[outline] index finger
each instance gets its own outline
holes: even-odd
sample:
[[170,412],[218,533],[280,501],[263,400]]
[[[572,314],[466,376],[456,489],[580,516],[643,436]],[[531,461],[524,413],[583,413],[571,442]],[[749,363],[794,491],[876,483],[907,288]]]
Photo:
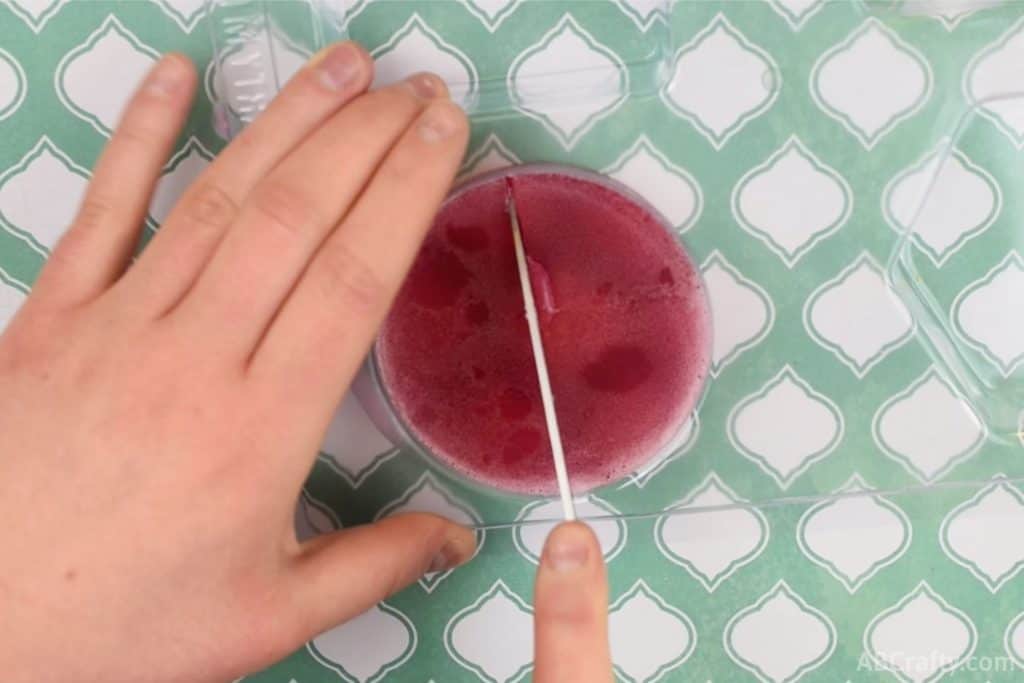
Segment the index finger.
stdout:
[[284,87],[263,112],[218,155],[184,194],[154,239],[125,277],[123,289],[138,301],[145,302],[145,311],[153,317],[160,316],[179,301],[196,280],[236,217],[238,210],[259,182],[293,150],[346,104],[366,90],[372,78],[373,67],[369,56],[357,43],[345,42],[326,48],[311,59]]
[[560,525],[553,530],[545,543],[535,586],[535,650],[534,683],[603,683],[613,681],[608,634],[608,583],[601,548],[592,530],[585,523],[573,522]]
[[[448,99],[434,100],[400,137],[342,221],[324,241],[273,319],[249,363],[249,374],[255,384],[274,405],[281,405],[281,396],[288,396],[299,426],[318,443],[336,407],[366,353],[447,192],[465,151],[469,125],[463,112]],[[309,465],[294,463],[303,478]]]

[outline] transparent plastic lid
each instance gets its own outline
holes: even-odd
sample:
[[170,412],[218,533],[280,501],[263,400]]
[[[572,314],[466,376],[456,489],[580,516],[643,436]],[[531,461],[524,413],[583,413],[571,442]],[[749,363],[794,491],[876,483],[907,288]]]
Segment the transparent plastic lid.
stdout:
[[[597,11],[589,11],[586,27],[568,11],[580,0],[546,0],[518,8],[516,3],[460,3],[443,0],[396,0],[367,4],[342,0],[315,0],[305,3],[271,0],[206,0],[217,73],[210,87],[231,118],[231,135],[254,117],[306,59],[322,47],[353,34],[368,47],[376,62],[374,88],[399,80],[416,70],[431,70],[444,78],[454,98],[472,117],[480,119],[517,113],[570,120],[601,105],[614,106],[632,95],[654,95],[667,81],[672,54],[670,19],[672,0],[652,0],[622,5],[638,28],[635,38],[611,50],[603,45],[602,36],[622,24],[623,11],[611,3],[601,9],[616,21],[604,21]],[[431,24],[461,22],[474,32],[493,31],[504,22],[525,21],[551,26],[532,47],[492,39],[492,50],[482,59],[469,60],[451,36],[437,36]]]
[[[588,3],[587,12],[572,13],[575,1],[469,2],[207,0],[215,55],[206,76],[228,138],[253,118],[312,53],[345,36],[360,41],[376,59],[377,86],[425,69],[439,73],[472,118],[472,143],[461,181],[508,164],[561,162],[599,171],[644,195],[649,183],[660,184],[661,195],[650,201],[680,236],[701,272],[711,303],[716,348],[702,400],[666,446],[630,475],[581,496],[577,511],[586,518],[688,514],[733,507],[779,505],[983,485],[995,476],[1024,479],[1020,447],[1024,329],[1019,302],[1024,296],[1024,166],[1019,125],[1024,111],[1020,98],[993,92],[967,93],[973,109],[963,122],[959,93],[938,93],[923,45],[940,29],[991,3],[893,1],[801,4],[751,2],[791,45],[749,39],[757,27],[735,25],[714,3],[650,1]],[[373,517],[381,510],[438,510],[479,528],[551,520],[561,514],[557,499],[512,494],[467,481],[410,443],[369,367],[339,411],[318,466],[333,472],[314,483],[319,498]],[[846,36],[801,29],[817,11],[844,13],[854,29]],[[861,102],[876,80],[906,101],[884,117]],[[900,85],[877,74],[876,55],[892,60]],[[879,167],[904,168],[913,154],[920,160],[887,184]],[[916,339],[927,345],[935,363],[916,352]],[[963,31],[943,37],[959,46]],[[352,453],[346,466],[336,454]]]
[[345,4],[334,0],[309,0],[300,3],[263,0],[205,0],[205,11],[214,55],[206,74],[207,88],[218,107],[217,131],[230,138],[259,114],[298,68],[322,47],[345,38]]
[[[976,101],[951,135],[943,144],[887,189],[886,204],[893,209],[892,222],[904,232],[889,267],[893,284],[918,322],[920,337],[936,360],[949,374],[988,426],[992,437],[1004,441],[1024,443],[1024,203],[1024,156],[1019,148],[1024,141],[1008,123],[1024,118],[1024,92],[1012,94],[967,93]],[[1017,145],[1006,145],[1005,135],[1015,137]]]

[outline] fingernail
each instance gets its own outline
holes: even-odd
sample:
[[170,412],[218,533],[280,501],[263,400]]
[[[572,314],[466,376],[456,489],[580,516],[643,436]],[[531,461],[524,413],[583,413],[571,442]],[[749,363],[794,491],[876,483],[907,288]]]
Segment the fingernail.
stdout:
[[581,525],[571,524],[558,526],[550,535],[545,545],[542,561],[549,568],[560,573],[572,572],[583,568],[589,560],[591,542],[588,530]]
[[429,108],[418,125],[418,132],[422,140],[432,145],[451,137],[459,128],[461,116],[454,106],[435,106]]
[[461,564],[461,556],[457,548],[449,543],[444,546],[434,557],[426,573],[432,573],[445,571],[453,568]]
[[407,78],[407,82],[416,94],[418,96],[424,99],[432,99],[440,96],[444,91],[444,86],[438,77],[432,74],[424,73],[419,73]]
[[330,90],[341,91],[352,85],[361,76],[364,64],[358,49],[350,43],[343,43],[326,49],[312,59],[311,63],[315,68],[321,83]]
[[148,93],[162,97],[169,97],[174,95],[181,87],[185,79],[186,71],[180,57],[173,55],[169,55],[162,58],[154,67],[143,86]]

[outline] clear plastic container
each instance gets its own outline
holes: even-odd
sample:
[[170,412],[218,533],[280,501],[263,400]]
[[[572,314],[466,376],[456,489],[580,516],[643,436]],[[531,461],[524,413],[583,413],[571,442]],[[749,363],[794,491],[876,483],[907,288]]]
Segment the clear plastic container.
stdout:
[[224,137],[231,138],[259,114],[298,68],[322,47],[346,38],[345,23],[346,3],[329,0],[309,0],[301,3],[260,0],[206,0],[205,11],[214,54],[206,73],[206,86],[217,106],[215,126]]
[[[917,321],[921,339],[938,364],[945,369],[987,425],[992,438],[1011,443],[1024,442],[1024,205],[1024,157],[1017,146],[1006,144],[1005,135],[1019,136],[1006,122],[1024,117],[1024,91],[1014,94],[988,96],[975,102],[942,147],[921,162],[909,181],[889,188],[895,206],[914,206],[914,194],[920,194],[919,207],[894,218],[905,231],[889,265],[892,282]],[[972,262],[970,282],[952,281],[945,266],[956,260]],[[975,163],[976,158],[985,158],[984,169]]]
[[[614,52],[602,48],[600,34],[623,23],[622,11],[609,4],[606,11],[618,21],[605,23],[597,19],[584,28],[569,12],[576,0],[547,0],[516,8],[515,3],[491,14],[474,5],[436,0],[391,0],[378,6],[345,0],[313,0],[301,3],[269,0],[207,0],[207,6],[216,73],[211,88],[221,101],[230,120],[229,135],[233,135],[265,106],[303,61],[324,46],[354,34],[368,46],[387,35],[387,40],[370,48],[376,63],[375,87],[402,79],[412,70],[429,69],[444,77],[454,99],[476,120],[524,114],[540,119],[555,117],[567,123],[596,104],[614,107],[629,97],[656,95],[668,79],[672,56],[670,21],[672,0],[663,0],[624,6],[631,20],[643,27],[629,45]],[[526,19],[553,25],[530,50],[522,51],[522,46],[497,42],[482,66],[465,58],[458,47],[431,31],[430,21],[442,15],[444,19],[479,12],[484,27],[472,20],[475,30],[494,30],[502,21]],[[403,25],[391,25],[399,7],[408,7],[410,15]],[[588,51],[574,49],[582,42],[595,49]]]
[[[603,175],[560,164],[527,164],[489,172],[463,182],[453,190],[446,202],[454,201],[477,188],[510,179],[550,174],[594,184],[629,202],[648,215],[682,250],[672,256],[686,263],[678,268],[695,276],[694,287],[676,295],[693,302],[691,328],[699,331],[695,338],[700,347],[690,351],[695,361],[687,370],[688,382],[675,394],[679,401],[673,418],[663,425],[649,447],[627,456],[630,460],[641,462],[639,473],[652,469],[675,452],[690,430],[690,416],[701,395],[708,373],[711,338],[709,308],[700,272],[686,250],[685,244],[666,219],[644,199],[620,183]],[[363,371],[352,389],[375,424],[392,442],[420,455],[465,484],[491,495],[524,496],[511,491],[509,486],[499,487],[475,482],[472,476],[456,471],[450,455],[437,454],[417,434],[419,427],[409,424],[410,416],[398,407],[402,400],[396,400],[385,379],[382,354],[378,343],[370,355]],[[620,485],[623,479],[632,480],[633,473],[623,472],[611,481],[611,485]],[[626,312],[616,308],[617,312],[625,319]],[[632,341],[645,341],[633,334]],[[570,458],[569,470],[572,474],[572,462]],[[532,409],[535,415],[540,406]]]
[[[645,180],[624,156],[616,161],[578,142],[597,127],[616,144],[667,168],[666,161],[646,147],[643,121],[660,117],[697,134],[673,139],[676,156],[753,167],[748,175],[684,196],[686,182],[679,182],[681,210],[658,206],[685,238],[710,288],[734,295],[735,308],[724,314],[713,304],[715,327],[731,335],[740,316],[757,317],[762,330],[715,359],[703,402],[666,450],[628,478],[589,493],[577,503],[583,518],[638,518],[888,495],[929,497],[947,489],[982,488],[995,476],[1024,481],[1024,458],[1020,458],[1024,360],[1019,294],[1024,294],[1024,162],[1018,130],[1015,146],[989,144],[1001,134],[998,112],[1022,111],[1020,96],[967,94],[971,111],[957,127],[965,106],[954,93],[932,93],[931,72],[920,69],[927,102],[885,122],[844,118],[813,83],[830,56],[862,39],[891,42],[907,64],[921,54],[889,27],[927,35],[990,3],[895,1],[841,3],[861,27],[848,37],[804,31],[793,51],[814,65],[811,75],[748,42],[723,14],[706,11],[705,2],[606,2],[580,23],[570,1],[488,3],[320,0],[296,6],[267,0],[209,0],[215,54],[206,82],[219,101],[226,135],[233,135],[267,102],[304,59],[328,43],[351,35],[377,59],[377,86],[423,69],[439,72],[471,117],[474,152],[466,162],[465,177],[512,163],[557,162],[589,167],[634,185]],[[556,501],[528,500],[467,482],[410,444],[368,367],[356,382],[366,411],[400,450],[367,466],[374,483],[347,475],[345,491],[321,497],[370,514],[401,497],[406,508],[451,510],[461,500],[474,512],[463,520],[483,528],[550,521],[561,514]],[[845,178],[862,179],[894,209],[886,216],[900,237],[854,242],[849,208],[833,226],[802,246],[782,243],[733,218],[743,207],[738,187],[783,161],[827,181],[826,191],[850,194]],[[999,175],[998,212],[980,217],[977,231],[953,236],[943,233],[943,215],[962,209],[959,193],[975,185],[958,181],[965,174],[984,185],[986,174]],[[905,376],[906,392],[887,396],[869,378],[879,358],[907,352],[917,338],[934,355],[935,367],[919,378]],[[745,83],[750,101],[737,108],[727,85],[707,84],[679,64],[704,43],[717,43],[730,58],[727,77]],[[853,325],[879,325],[883,355],[845,348],[811,329],[819,323],[843,334]],[[833,238],[834,278],[811,288],[802,278],[799,261],[820,239]],[[910,446],[901,438],[935,418],[934,440],[962,439],[962,455],[936,464],[920,438]],[[527,45],[490,39],[491,49],[467,59],[462,37],[472,34],[477,45],[507,22],[538,28]],[[825,316],[850,284],[876,292],[879,311],[851,310],[848,316]],[[922,156],[919,164],[885,187],[874,162],[911,151]],[[777,305],[756,284],[782,272],[806,298]],[[943,264],[965,258],[972,264],[963,282],[944,277]],[[758,1],[766,13],[780,12],[796,31],[812,13],[773,9]],[[832,363],[827,384],[804,380],[812,363]],[[622,108],[631,112],[627,123],[602,127],[606,115]],[[824,162],[811,151],[842,135]],[[1004,320],[998,331],[972,320]],[[985,173],[979,173],[970,160],[986,156]],[[620,49],[613,53],[600,47],[614,36]],[[920,414],[925,402],[947,412]],[[365,438],[352,432],[338,437],[341,443]],[[517,141],[514,155],[497,139]],[[450,29],[441,37],[430,26],[441,23]],[[745,128],[744,145],[729,141]],[[937,151],[933,141],[945,136],[949,143]],[[882,137],[899,143],[875,148]],[[972,458],[985,447],[994,457]],[[890,362],[886,372],[908,374]],[[758,239],[769,249],[754,255]]]

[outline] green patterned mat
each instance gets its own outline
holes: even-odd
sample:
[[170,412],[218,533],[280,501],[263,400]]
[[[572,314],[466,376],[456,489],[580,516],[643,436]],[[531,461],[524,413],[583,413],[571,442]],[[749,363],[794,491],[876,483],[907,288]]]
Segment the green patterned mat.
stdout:
[[[668,459],[579,503],[590,515],[649,513],[676,506],[695,508],[688,515],[595,522],[611,565],[613,661],[622,681],[1016,681],[1024,677],[1024,492],[997,477],[1024,477],[1020,446],[994,444],[917,342],[907,311],[885,290],[883,268],[901,229],[911,218],[937,147],[971,102],[1024,84],[1024,4],[1018,2],[932,3],[933,16],[903,17],[880,5],[844,0],[680,1],[668,18],[650,0],[397,2],[360,0],[351,9],[350,32],[394,68],[434,68],[471,91],[484,77],[505,75],[527,59],[618,63],[671,23],[674,39],[670,89],[648,98],[597,97],[567,111],[535,104],[516,117],[477,122],[466,166],[467,174],[518,161],[565,161],[605,171],[642,191],[683,233],[702,267],[716,314],[714,376],[700,411]],[[0,327],[19,304],[70,214],[131,85],[161,51],[181,50],[206,67],[212,50],[200,0],[0,0]],[[430,578],[347,625],[324,634],[279,665],[247,681],[491,681],[505,683],[530,677],[532,574],[545,526],[481,531],[482,551],[468,568]],[[1024,109],[991,108],[983,137],[965,139],[943,173],[953,198],[916,240],[922,257],[953,299],[960,293],[1023,292],[1024,261],[1006,238],[1024,212]],[[356,401],[348,399],[340,410],[295,517],[303,536],[401,509],[431,509],[469,523],[551,518],[557,506],[487,499],[391,447],[372,427]],[[206,68],[204,89],[159,189],[148,223],[155,230],[180,191],[223,144],[212,123],[217,74]],[[961,330],[994,366],[1012,370],[1024,359],[1020,330],[964,319]],[[735,502],[928,486],[929,493],[850,496],[753,510]],[[297,46],[280,45],[281,55],[296,67],[306,57]]]

